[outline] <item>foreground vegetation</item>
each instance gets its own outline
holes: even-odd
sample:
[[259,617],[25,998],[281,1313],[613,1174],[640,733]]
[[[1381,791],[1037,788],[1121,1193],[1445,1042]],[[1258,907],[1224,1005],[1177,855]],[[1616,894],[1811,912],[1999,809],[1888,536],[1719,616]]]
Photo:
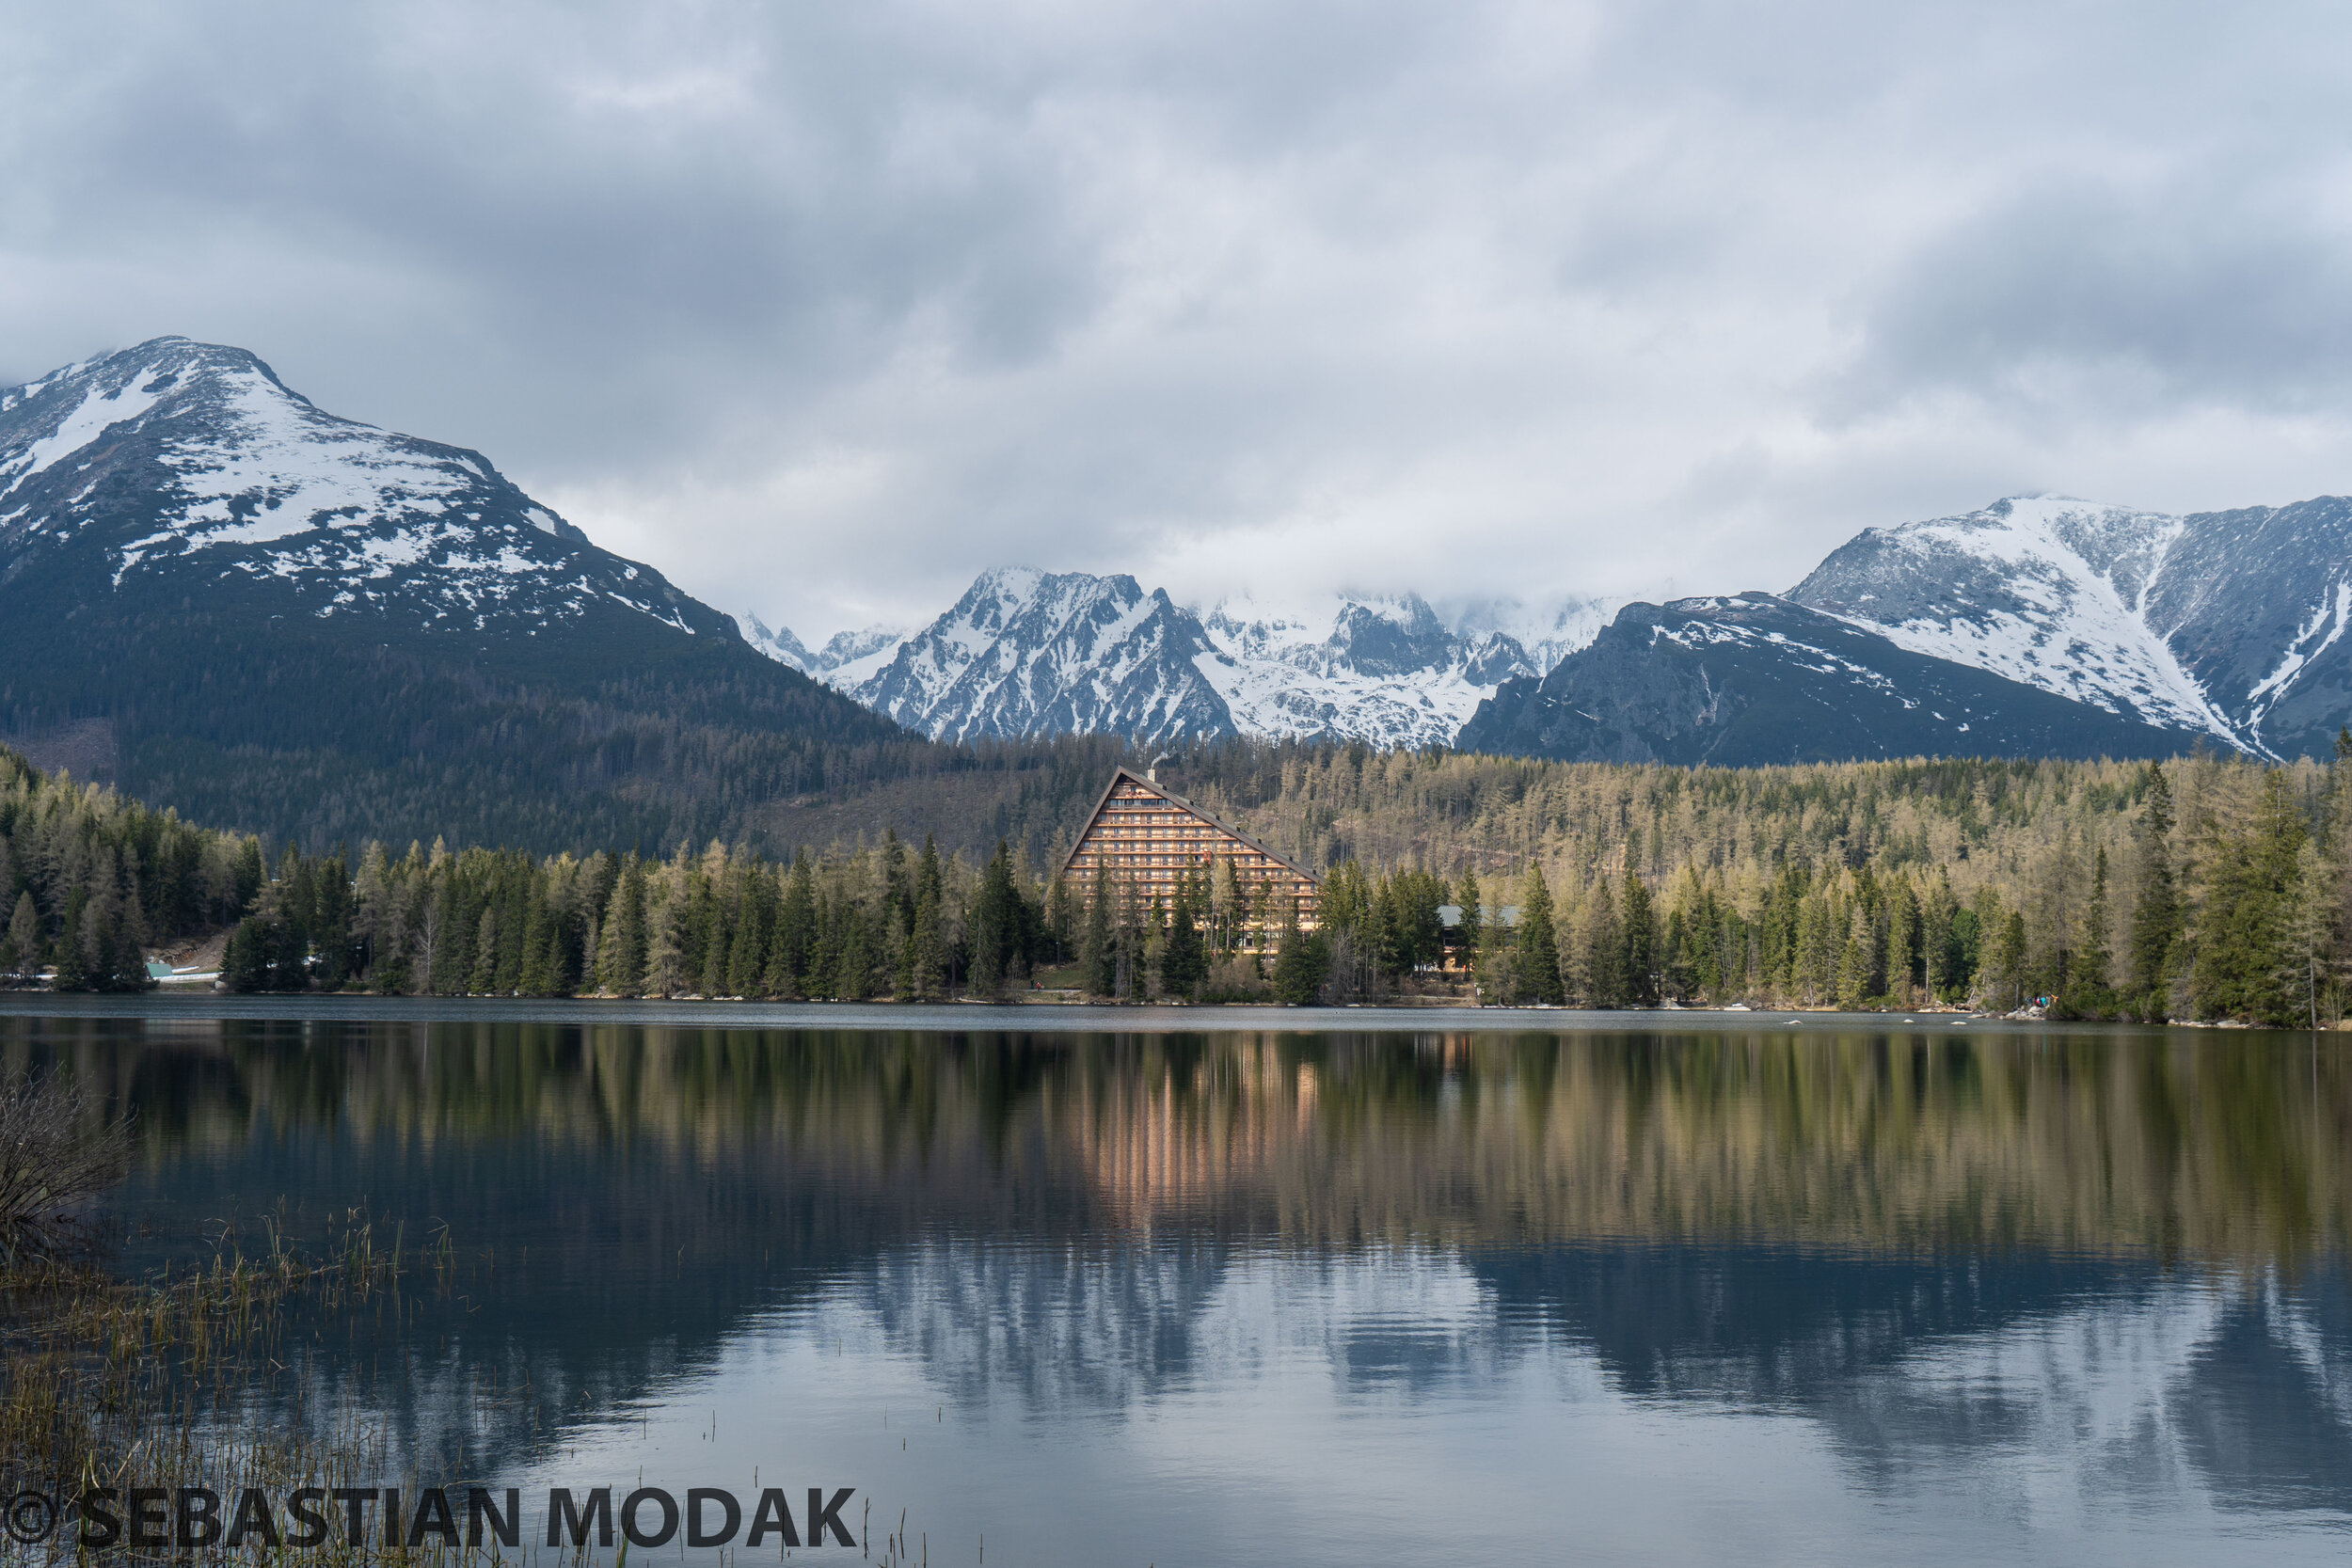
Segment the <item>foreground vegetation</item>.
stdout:
[[[459,1266],[444,1231],[438,1247],[405,1256],[397,1243],[383,1248],[363,1212],[346,1211],[319,1258],[298,1254],[274,1227],[258,1255],[243,1253],[232,1231],[221,1232],[203,1265],[130,1280],[104,1267],[104,1247],[89,1220],[131,1167],[132,1123],[111,1112],[87,1081],[50,1073],[0,1080],[0,1493],[9,1503],[0,1526],[0,1560],[87,1561],[86,1528],[135,1561],[170,1555],[124,1544],[127,1487],[154,1487],[151,1497],[186,1497],[181,1487],[202,1488],[233,1510],[247,1487],[283,1497],[294,1487],[372,1481],[388,1472],[392,1451],[387,1432],[262,1415],[301,1374],[295,1309],[312,1325],[363,1312],[399,1318],[410,1281],[449,1293]],[[303,1558],[331,1564],[490,1560],[490,1553],[334,1539]],[[110,1517],[82,1518],[78,1500],[103,1488]],[[246,1546],[258,1560],[277,1556],[275,1529]]]
[[1454,989],[1489,1002],[2017,1007],[2043,1001],[2054,1015],[2329,1025],[2342,1019],[2352,954],[2352,761],[2266,768],[2209,757],[2163,764],[1923,762],[1730,770],[1558,764],[1345,748],[1229,745],[1162,768],[1199,802],[1329,871],[1321,932],[1286,928],[1288,912],[1219,865],[1159,909],[1052,878],[1070,828],[1038,857],[1025,822],[984,859],[881,834],[771,858],[738,846],[544,857],[487,848],[266,853],[258,838],[206,831],[0,754],[0,975],[96,991],[144,986],[143,948],[230,928],[223,977],[235,990],[346,989],[420,994],[761,997],[850,1000],[995,996],[1044,974],[1104,997],[1345,1001]]

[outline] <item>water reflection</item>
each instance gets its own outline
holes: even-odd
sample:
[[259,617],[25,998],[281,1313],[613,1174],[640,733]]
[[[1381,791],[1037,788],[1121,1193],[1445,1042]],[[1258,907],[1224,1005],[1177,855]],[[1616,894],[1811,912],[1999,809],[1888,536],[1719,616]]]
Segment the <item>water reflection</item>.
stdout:
[[[2352,1333],[2344,1290],[2352,1079],[2340,1052],[2309,1037],[2105,1032],[1960,1038],[1935,1033],[1018,1036],[510,1024],[0,1019],[0,1071],[59,1066],[139,1109],[146,1162],[124,1219],[137,1266],[183,1250],[191,1218],[248,1224],[283,1196],[297,1234],[357,1204],[417,1237],[440,1225],[480,1263],[460,1298],[419,1297],[396,1326],[334,1324],[305,1371],[307,1413],[366,1404],[437,1466],[514,1473],[637,1442],[709,1464],[812,1445],[854,1453],[873,1399],[936,1405],[941,1453],[922,1470],[911,1438],[866,1454],[945,1523],[1093,1477],[1063,1536],[1037,1525],[1029,1560],[1097,1560],[1104,1543],[1286,1562],[1545,1548],[1565,1509],[1611,1512],[1619,1556],[1776,1540],[1757,1521],[1780,1519],[1792,1555],[1880,1557],[1892,1528],[1915,1555],[1965,1561],[1997,1546],[2059,1557],[2143,1529],[2137,1560],[2190,1560],[2253,1528],[2272,1549],[2336,1549],[2352,1498]],[[1208,1536],[1165,1483],[1215,1471],[1290,1522],[1277,1542]],[[1350,1490],[1421,1465],[1491,1499],[1473,1523],[1443,1526]],[[1641,1467],[1659,1423],[1723,1495],[1726,1537],[1692,1536],[1665,1478]],[[683,1447],[705,1404],[728,1439]]]

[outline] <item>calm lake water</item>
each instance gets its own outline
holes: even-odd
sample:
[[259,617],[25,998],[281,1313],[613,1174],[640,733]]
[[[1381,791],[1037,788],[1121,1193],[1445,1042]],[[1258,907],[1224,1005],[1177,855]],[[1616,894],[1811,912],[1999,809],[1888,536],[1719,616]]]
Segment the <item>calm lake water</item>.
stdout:
[[452,1292],[417,1286],[401,1310],[321,1324],[299,1380],[300,1419],[380,1419],[419,1472],[523,1486],[531,1530],[546,1486],[850,1487],[870,1551],[952,1564],[1055,1565],[2342,1561],[2352,1549],[2352,1062],[2331,1038],[2287,1035],[1692,1015],[1131,1014],[155,1001],[80,1006],[20,998],[0,1010],[0,1074],[59,1066],[137,1108],[144,1161],[115,1215],[127,1268],[197,1257],[226,1226],[258,1245],[265,1212],[314,1243],[358,1211],[414,1245],[445,1230],[463,1265]]

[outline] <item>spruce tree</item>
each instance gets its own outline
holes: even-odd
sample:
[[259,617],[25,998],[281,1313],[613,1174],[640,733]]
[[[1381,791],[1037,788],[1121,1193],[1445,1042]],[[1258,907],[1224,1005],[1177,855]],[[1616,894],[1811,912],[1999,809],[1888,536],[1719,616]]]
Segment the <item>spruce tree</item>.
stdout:
[[1625,998],[1636,1005],[1650,1006],[1659,1002],[1657,936],[1652,902],[1646,887],[1639,874],[1629,869],[1626,877],[1621,918],[1625,958],[1623,967]]
[[2316,843],[2306,842],[2298,851],[2297,874],[2283,924],[2284,942],[2276,974],[2294,1005],[2295,1022],[2314,1031],[2322,1026],[2323,1010],[2331,1016],[2335,1010],[2334,967],[2336,904],[2329,893],[2338,879]]
[[2109,863],[2105,846],[2096,850],[2091,890],[2074,944],[2074,958],[2069,970],[2067,995],[2061,998],[2067,1016],[2099,1019],[2110,1016],[2118,1007],[2112,983],[2113,965],[2108,936],[2109,919]]
[[1460,912],[1454,938],[1458,958],[1465,968],[1474,969],[1484,925],[1481,886],[1473,870],[1464,870],[1455,902]]
[[1207,973],[1207,955],[1195,918],[1195,895],[1191,877],[1185,876],[1179,879],[1171,911],[1162,965],[1163,987],[1168,992],[1188,998],[1194,996]]
[[2170,787],[2162,766],[2151,761],[2142,774],[2145,803],[2138,828],[2140,867],[2138,898],[2132,915],[2129,937],[2127,983],[2131,1010],[2143,1020],[2161,1021],[2171,1014],[2171,979],[2185,916],[2172,864],[2169,837],[2174,823]]
[[919,1002],[937,1001],[943,995],[946,959],[946,942],[941,927],[938,895],[927,894],[920,896],[915,908],[911,932],[905,945],[907,987],[902,999]]
[[1517,934],[1515,971],[1518,994],[1524,1001],[1558,1004],[1566,999],[1560,973],[1558,946],[1550,894],[1540,866],[1531,863],[1523,882],[1521,916]]
[[1897,1006],[1910,1006],[1916,978],[1919,914],[1916,897],[1908,879],[1903,879],[1885,902],[1888,919],[1886,941],[1887,994]]
[[85,932],[90,901],[87,888],[76,885],[69,895],[56,948],[52,985],[58,991],[79,991],[90,989],[91,970]]
[[1285,1005],[1303,1006],[1314,1002],[1320,993],[1328,970],[1328,948],[1322,932],[1301,930],[1295,899],[1281,929],[1273,975],[1276,997]]
[[29,891],[20,894],[4,934],[0,934],[0,986],[28,986],[36,982],[40,970],[42,942],[38,913]]
[[1847,935],[1840,953],[1836,980],[1836,1002],[1839,1010],[1861,1011],[1870,999],[1872,932],[1867,905],[1858,898],[1849,912]]
[[1085,942],[1082,956],[1086,989],[1095,995],[1109,997],[1116,994],[1118,988],[1118,958],[1112,904],[1114,894],[1106,864],[1098,860],[1086,916]]

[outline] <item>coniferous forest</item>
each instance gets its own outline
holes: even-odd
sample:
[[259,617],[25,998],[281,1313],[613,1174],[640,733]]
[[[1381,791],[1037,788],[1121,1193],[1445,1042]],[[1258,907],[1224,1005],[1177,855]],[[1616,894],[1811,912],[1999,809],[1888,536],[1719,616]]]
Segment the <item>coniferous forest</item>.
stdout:
[[771,854],[722,844],[542,856],[512,849],[360,844],[320,852],[205,828],[0,754],[0,984],[99,991],[144,988],[148,952],[215,944],[223,984],[242,991],[342,990],[410,994],[930,1001],[1052,983],[1109,999],[1347,1001],[1440,996],[1612,1007],[1678,1004],[1879,1008],[2043,1006],[2049,1016],[2334,1025],[2352,989],[2352,739],[2331,763],[2266,767],[2204,756],[2158,764],[1932,761],[1727,769],[1571,765],[1337,746],[1223,745],[1178,760],[1183,789],[1204,807],[1327,870],[1320,930],[1216,864],[1159,908],[1052,877],[1073,830],[1057,784],[1055,838],[1040,855],[1034,821],[977,850],[883,827]]

